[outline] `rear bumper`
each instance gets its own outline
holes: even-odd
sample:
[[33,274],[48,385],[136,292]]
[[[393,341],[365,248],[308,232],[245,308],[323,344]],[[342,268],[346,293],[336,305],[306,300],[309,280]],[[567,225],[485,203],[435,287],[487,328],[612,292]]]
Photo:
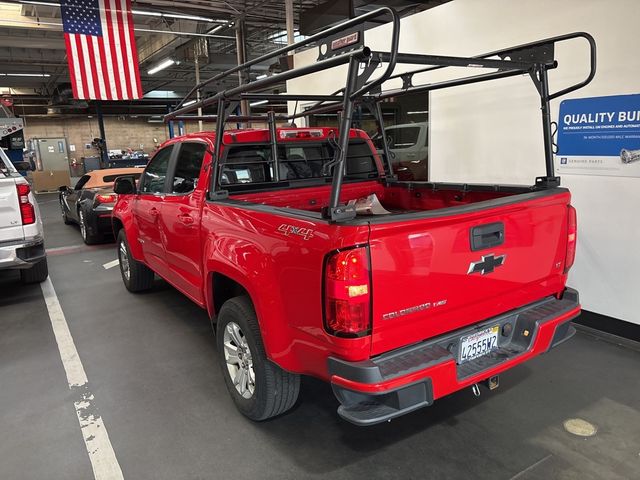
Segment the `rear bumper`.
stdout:
[[112,221],[112,214],[113,206],[99,206],[94,208],[88,220],[88,225],[90,233],[95,234],[113,234]]
[[[431,404],[437,399],[501,373],[557,346],[572,337],[576,332],[569,322],[580,314],[578,292],[567,287],[562,298],[549,297],[467,328],[378,356],[370,360],[359,362],[348,362],[332,357],[328,360],[329,372],[334,393],[341,403],[338,412],[343,418],[358,425],[370,425],[383,422]],[[460,338],[495,325],[499,326],[498,348],[489,354],[458,366],[456,359]]]
[[26,269],[31,268],[34,264],[46,257],[43,238],[38,236],[29,239],[12,242],[8,242],[0,243],[0,269]]

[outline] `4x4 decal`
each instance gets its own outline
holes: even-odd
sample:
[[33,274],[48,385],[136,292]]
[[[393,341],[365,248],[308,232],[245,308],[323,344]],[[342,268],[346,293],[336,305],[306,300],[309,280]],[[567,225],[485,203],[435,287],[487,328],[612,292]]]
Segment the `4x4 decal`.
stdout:
[[277,230],[287,236],[292,235],[297,235],[302,237],[306,240],[308,240],[314,236],[314,233],[312,229],[286,224],[281,224]]

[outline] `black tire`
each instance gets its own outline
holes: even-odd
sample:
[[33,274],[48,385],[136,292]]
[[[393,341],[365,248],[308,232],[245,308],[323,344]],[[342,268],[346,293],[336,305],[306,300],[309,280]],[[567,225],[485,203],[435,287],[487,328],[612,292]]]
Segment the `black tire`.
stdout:
[[[127,241],[124,229],[121,229],[117,236],[117,250],[120,270],[123,282],[128,291],[135,293],[148,290],[153,286],[154,278],[154,272],[142,263],[135,260],[131,255],[130,249]],[[126,265],[128,265],[128,276],[126,272]],[[125,260],[125,253],[126,255],[126,263]]]
[[[293,407],[298,397],[300,388],[300,375],[289,373],[267,359],[264,348],[256,315],[251,300],[246,296],[239,296],[226,301],[223,305],[218,316],[216,340],[219,359],[227,388],[236,406],[242,414],[255,421],[262,421],[284,413]],[[232,321],[237,325],[246,340],[250,353],[255,379],[253,392],[249,398],[245,398],[236,387],[230,373],[225,356],[225,330]]]
[[20,272],[21,282],[24,284],[40,283],[45,280],[48,276],[48,266],[47,259],[45,258],[35,263],[30,269],[21,269]]
[[80,227],[81,236],[85,244],[90,245],[96,244],[103,240],[103,234],[90,233],[86,222],[86,214],[82,208],[79,208],[78,213],[78,223]]
[[60,203],[62,218],[65,225],[69,225],[73,223],[69,218],[66,212],[63,202],[62,198],[60,198]]

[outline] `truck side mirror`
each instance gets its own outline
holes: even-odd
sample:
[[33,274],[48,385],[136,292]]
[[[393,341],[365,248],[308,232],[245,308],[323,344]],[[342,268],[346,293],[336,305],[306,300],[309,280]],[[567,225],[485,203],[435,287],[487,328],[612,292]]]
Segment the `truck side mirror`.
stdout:
[[114,184],[114,192],[117,194],[132,194],[136,193],[135,177],[129,176],[124,176],[122,177],[116,177]]

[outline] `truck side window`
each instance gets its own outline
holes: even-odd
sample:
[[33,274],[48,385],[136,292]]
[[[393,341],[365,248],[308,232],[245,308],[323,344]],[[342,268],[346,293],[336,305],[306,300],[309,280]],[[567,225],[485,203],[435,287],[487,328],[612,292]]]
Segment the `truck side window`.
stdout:
[[158,151],[150,161],[142,176],[140,192],[143,193],[150,193],[152,194],[163,193],[165,189],[165,183],[170,159],[173,148],[173,144]]
[[195,190],[206,150],[206,145],[202,143],[190,142],[181,143],[177,159],[175,170],[171,182],[172,188],[172,192],[176,194],[187,194]]

